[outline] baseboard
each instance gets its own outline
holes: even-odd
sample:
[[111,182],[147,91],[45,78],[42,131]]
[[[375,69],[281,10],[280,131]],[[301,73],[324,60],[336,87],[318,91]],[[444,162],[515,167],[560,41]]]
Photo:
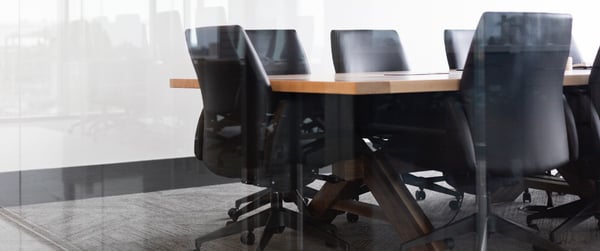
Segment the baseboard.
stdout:
[[0,207],[16,206],[21,205],[108,196],[173,189],[237,182],[239,181],[235,179],[229,179],[214,175],[199,161],[192,157],[186,158],[167,159],[73,167],[22,171],[0,173]]

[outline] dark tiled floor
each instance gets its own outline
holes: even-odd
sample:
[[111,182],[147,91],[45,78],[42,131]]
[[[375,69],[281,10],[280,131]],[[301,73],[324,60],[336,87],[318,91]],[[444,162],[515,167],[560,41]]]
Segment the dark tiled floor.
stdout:
[[[235,199],[258,190],[256,187],[237,184],[224,184],[211,186],[107,197],[29,205],[6,208],[11,212],[20,217],[22,221],[38,228],[58,242],[73,249],[90,250],[189,250],[193,248],[193,240],[197,237],[225,225],[228,220],[226,212],[233,204]],[[338,228],[338,235],[351,243],[353,247],[359,250],[387,250],[399,246],[401,242],[390,225],[380,221],[361,218],[358,223],[347,223],[344,217],[338,217],[334,222]],[[560,237],[563,247],[573,250],[600,250],[600,232],[597,228],[595,220],[589,220]],[[269,244],[269,250],[333,250],[326,247],[323,242],[308,233],[304,235],[287,229],[283,234],[275,236]],[[441,226],[451,219],[453,214],[447,205],[451,197],[428,191],[426,200],[419,202],[435,226]],[[237,250],[249,248],[239,243],[239,234],[207,243],[203,246],[203,250]],[[492,235],[489,242],[489,250],[531,250],[530,246],[496,235]],[[504,216],[523,223],[526,214],[517,208],[523,204],[517,202],[495,205],[494,210]],[[470,250],[473,246],[474,234],[456,239],[456,250]],[[474,209],[474,197],[467,196],[457,219],[471,214]],[[548,231],[559,224],[560,220],[540,220],[538,224],[542,234],[547,236]],[[543,203],[545,199],[544,192],[533,191],[534,203]],[[575,198],[572,196],[556,196],[555,202],[559,204]],[[361,197],[361,201],[374,202],[373,196],[367,195]],[[25,238],[24,247],[37,243]],[[261,230],[257,229],[256,236],[260,237]]]

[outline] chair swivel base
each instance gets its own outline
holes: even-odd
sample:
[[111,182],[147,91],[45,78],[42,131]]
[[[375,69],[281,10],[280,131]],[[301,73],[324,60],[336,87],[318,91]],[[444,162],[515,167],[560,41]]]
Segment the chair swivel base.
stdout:
[[[561,233],[570,229],[584,221],[592,217],[595,217],[600,220],[600,198],[589,200],[582,199],[575,201],[534,214],[527,216],[527,225],[536,226],[530,222],[534,220],[544,218],[562,218],[566,215],[571,215],[557,227],[550,232],[550,239],[555,242],[556,236]],[[598,225],[600,228],[600,222],[599,220]]]
[[[237,221],[238,218],[243,215],[270,203],[270,196],[271,192],[272,192],[270,188],[267,188],[254,193],[239,199],[235,201],[235,207],[229,209],[227,213],[232,221]],[[305,186],[303,189],[303,196],[307,198],[313,198],[317,191],[314,189]],[[245,203],[248,203],[243,206],[241,206]]]
[[538,219],[549,218],[553,219],[556,218],[567,218],[571,215],[575,214],[579,211],[587,204],[586,201],[580,200],[574,201],[569,203],[547,209],[527,216],[526,221],[528,225],[532,225],[533,221]]
[[[512,221],[503,218],[494,214],[490,214],[488,217],[488,221],[489,231],[493,233],[499,233],[505,236],[522,241],[523,242],[532,244],[534,248],[545,250],[564,250],[559,246],[546,239],[541,237],[538,233],[530,229]],[[406,250],[413,247],[423,245],[431,242],[451,239],[458,236],[476,231],[476,222],[477,214],[474,214],[441,228],[437,229],[427,235],[402,243],[401,250]]]
[[[232,221],[236,221],[240,216],[270,203],[270,189],[264,189],[262,190],[247,196],[239,199],[235,201],[235,207],[231,209],[227,212]],[[245,203],[248,203],[242,207],[240,206]]]
[[[598,219],[600,215],[599,209],[600,205],[600,197],[587,202],[586,204],[580,211],[563,222],[556,228],[551,231],[550,235],[550,239],[554,241],[556,235],[565,231],[572,228],[582,222],[592,217],[596,217]],[[599,225],[600,227],[600,222]]]
[[424,200],[426,197],[425,189],[448,195],[454,196],[455,200],[451,201],[449,204],[450,209],[454,210],[458,210],[463,198],[463,193],[458,191],[447,188],[436,183],[439,182],[445,181],[444,176],[430,177],[421,177],[408,173],[406,174],[402,174],[402,177],[405,183],[409,185],[415,186],[419,188],[415,193],[415,199],[418,201]]
[[[568,214],[569,217],[558,226],[550,232],[550,239],[554,241],[557,234],[570,229],[584,221],[592,217],[596,217],[599,221],[597,226],[600,227],[600,197],[597,196],[591,199],[581,199],[565,204],[534,214],[527,216],[527,224],[530,225],[533,220],[544,218],[561,218]],[[600,194],[600,180],[596,180],[596,194]]]
[[[550,191],[546,191],[547,199],[546,205],[529,205],[521,207],[520,209],[527,212],[532,212],[537,213],[545,211],[553,207],[554,207],[552,197],[552,192]],[[527,188],[523,194],[523,202],[526,203],[531,203],[531,195]]]
[[[339,238],[329,231],[323,229],[321,224],[311,220],[294,211],[282,207],[283,199],[282,193],[274,192],[271,195],[271,206],[270,208],[236,222],[231,223],[220,229],[200,237],[195,240],[196,250],[200,250],[202,243],[246,231],[252,232],[256,228],[264,226],[265,227],[256,250],[264,250],[270,240],[275,233],[281,233],[287,227],[297,230],[301,230],[307,233],[317,234],[321,238],[325,239],[326,243],[336,244],[345,250],[349,250],[349,244],[345,241]],[[241,240],[247,239],[249,235],[243,235]],[[252,244],[251,242],[246,244]]]

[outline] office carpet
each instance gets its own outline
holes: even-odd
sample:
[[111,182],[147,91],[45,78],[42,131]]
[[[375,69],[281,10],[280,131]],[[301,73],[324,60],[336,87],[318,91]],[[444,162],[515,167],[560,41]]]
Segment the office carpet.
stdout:
[[[3,210],[32,228],[38,233],[70,250],[193,250],[193,241],[196,237],[219,228],[228,221],[225,211],[232,206],[235,199],[258,190],[258,188],[235,183],[202,187],[69,201],[48,203],[4,208]],[[337,233],[342,239],[347,240],[355,250],[389,250],[399,247],[401,241],[397,238],[394,228],[384,222],[362,218],[356,223],[348,223],[343,216],[338,216],[334,222],[338,229]],[[600,235],[595,220],[588,220],[567,233],[558,236],[562,246],[570,250],[600,250]],[[318,238],[310,233],[303,234],[286,229],[283,234],[275,235],[266,250],[336,250],[327,246]],[[454,214],[447,205],[451,197],[433,192],[427,190],[427,198],[419,203],[436,227],[443,225],[451,219]],[[254,246],[246,246],[240,243],[238,234],[204,244],[203,250],[253,250]],[[489,241],[489,250],[531,250],[531,246],[497,235],[492,234]],[[523,223],[527,214],[518,208],[523,205],[518,198],[515,203],[495,204],[494,211],[517,222]],[[455,239],[456,250],[469,250],[473,249],[474,233]],[[467,195],[457,218],[457,220],[474,212],[474,197]],[[547,236],[548,231],[560,223],[560,219],[554,220],[544,219],[537,222],[542,235]],[[540,191],[532,191],[534,203],[541,204],[545,202],[545,193]],[[554,201],[559,204],[576,198],[572,195],[554,195]],[[361,201],[375,202],[369,193],[360,197]],[[261,228],[254,232],[260,239]],[[311,184],[316,187],[320,186],[319,182]]]

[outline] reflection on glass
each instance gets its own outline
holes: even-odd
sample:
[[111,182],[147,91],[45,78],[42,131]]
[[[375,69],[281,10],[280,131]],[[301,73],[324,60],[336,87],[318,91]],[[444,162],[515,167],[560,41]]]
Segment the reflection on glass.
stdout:
[[[187,103],[180,96],[175,100],[165,84],[172,74],[186,75],[192,73],[185,50],[180,9],[159,12],[147,1],[41,1],[24,0],[3,2],[2,11],[14,8],[0,19],[0,80],[0,119],[13,119],[20,127],[20,147],[13,150],[11,156],[21,156],[20,163],[3,166],[0,171],[34,169],[184,156],[191,154],[191,145],[175,143],[189,138],[193,133],[193,122],[196,110],[183,104],[200,103],[199,97],[189,94]],[[154,13],[149,15],[149,9],[154,9]],[[173,3],[174,8],[183,8]]]

